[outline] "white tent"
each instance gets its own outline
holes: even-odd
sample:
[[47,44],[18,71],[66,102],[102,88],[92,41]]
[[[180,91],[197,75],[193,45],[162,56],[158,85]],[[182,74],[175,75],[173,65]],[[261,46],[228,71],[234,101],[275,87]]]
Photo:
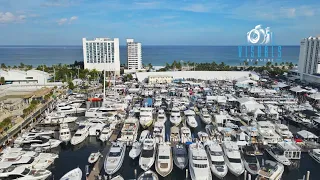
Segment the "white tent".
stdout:
[[296,133],[302,137],[302,138],[307,139],[318,139],[318,136],[317,136],[310,132],[305,130],[303,130]]

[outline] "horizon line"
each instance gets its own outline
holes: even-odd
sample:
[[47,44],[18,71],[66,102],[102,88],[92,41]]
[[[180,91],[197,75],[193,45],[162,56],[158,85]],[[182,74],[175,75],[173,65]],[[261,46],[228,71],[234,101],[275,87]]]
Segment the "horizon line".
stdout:
[[[162,45],[150,44],[146,44],[141,46],[252,46],[247,44],[231,45],[177,45],[179,44],[175,45]],[[0,45],[0,47],[8,47],[23,46],[27,47],[28,46],[45,46],[49,47],[52,46],[50,47],[59,46],[83,46],[81,45]],[[268,46],[300,46],[300,44],[293,45],[291,44],[274,45],[269,44],[271,45],[267,45]],[[127,46],[125,45],[118,45],[121,46]],[[257,45],[252,45],[255,46],[259,46]],[[261,46],[265,46],[265,45],[261,45]]]

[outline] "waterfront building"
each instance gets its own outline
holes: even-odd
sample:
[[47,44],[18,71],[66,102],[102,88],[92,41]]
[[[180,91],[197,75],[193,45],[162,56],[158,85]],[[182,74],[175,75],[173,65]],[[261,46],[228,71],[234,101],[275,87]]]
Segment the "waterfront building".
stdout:
[[320,37],[309,37],[301,40],[300,45],[300,51],[298,68],[298,72],[300,76],[300,80],[313,83],[319,83],[320,81]]
[[126,40],[127,44],[127,60],[128,70],[138,70],[142,69],[142,52],[141,43],[137,42],[134,42],[134,39],[128,39]]
[[18,70],[10,69],[12,70],[1,70],[0,68],[0,77],[4,77],[5,81],[5,84],[27,85],[38,84],[42,84],[44,85],[49,82],[47,80],[51,78],[50,74],[49,73],[37,70],[30,70],[26,71]]
[[164,84],[171,83],[173,80],[173,76],[167,75],[152,75],[148,77],[148,83],[151,84]]
[[84,68],[89,69],[95,69],[99,71],[110,71],[115,72],[118,76],[120,73],[120,60],[119,43],[119,39],[117,38],[112,39],[108,38],[96,38],[93,40],[88,40],[85,38],[83,38],[83,52],[84,64]]

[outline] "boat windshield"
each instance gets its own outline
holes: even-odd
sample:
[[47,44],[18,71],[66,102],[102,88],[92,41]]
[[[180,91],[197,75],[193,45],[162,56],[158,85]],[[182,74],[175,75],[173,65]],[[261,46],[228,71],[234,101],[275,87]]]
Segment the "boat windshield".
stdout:
[[212,151],[209,153],[213,156],[223,156],[223,152],[221,151]]
[[272,148],[272,150],[275,154],[280,155],[284,155],[284,151],[280,149],[275,147],[276,148]]
[[203,156],[192,156],[192,159],[195,160],[207,160],[207,157]]
[[244,157],[247,163],[255,163],[253,164],[257,163],[257,160],[255,156],[245,155],[244,156]]
[[233,158],[229,158],[230,163],[241,163],[241,159]]
[[141,157],[148,158],[153,157],[154,150],[153,149],[151,150],[143,150],[141,156]]
[[170,157],[168,156],[159,156],[159,159],[170,159]]
[[224,161],[212,161],[212,164],[215,165],[221,166],[225,164]]
[[25,175],[29,174],[30,170],[31,169],[25,168],[23,172],[20,174]]
[[194,162],[194,167],[197,168],[207,168],[208,167],[207,164],[195,164]]
[[121,153],[121,151],[119,152],[111,152],[109,153],[109,157],[119,157]]

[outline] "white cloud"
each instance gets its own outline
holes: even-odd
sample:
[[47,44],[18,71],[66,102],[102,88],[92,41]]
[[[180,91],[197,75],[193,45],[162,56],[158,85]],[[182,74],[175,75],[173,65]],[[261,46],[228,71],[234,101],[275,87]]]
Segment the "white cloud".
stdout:
[[77,16],[73,16],[70,18],[70,22],[78,19],[78,17]]
[[78,17],[77,16],[73,16],[69,18],[62,18],[58,20],[57,21],[58,25],[62,25],[67,23],[71,24],[70,23],[78,19]]
[[181,8],[181,10],[193,12],[208,12],[210,11],[210,7],[206,6],[203,4],[192,4]]
[[26,19],[26,15],[16,15],[10,12],[0,12],[0,23],[14,23],[24,21],[22,20]]

